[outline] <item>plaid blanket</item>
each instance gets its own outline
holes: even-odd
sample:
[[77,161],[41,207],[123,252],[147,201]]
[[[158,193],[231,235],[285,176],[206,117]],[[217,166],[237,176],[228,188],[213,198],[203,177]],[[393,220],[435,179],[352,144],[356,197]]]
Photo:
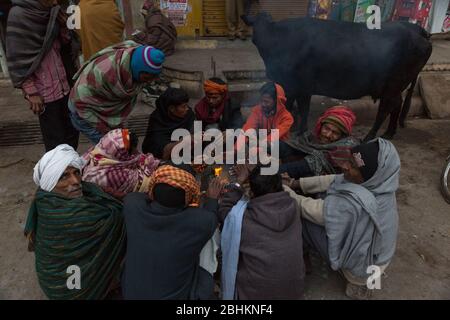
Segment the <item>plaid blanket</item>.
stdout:
[[153,172],[158,166],[160,161],[154,158],[152,154],[143,154],[141,153],[129,154],[123,136],[122,132],[128,129],[118,129],[111,131],[102,138],[98,144],[83,155],[83,158],[88,162],[83,169],[83,181],[94,183],[100,187],[112,189],[115,192],[125,193],[136,192],[148,192],[148,183]]
[[[24,234],[29,238],[29,250],[35,252],[36,269],[40,285],[49,299],[103,299],[113,287],[119,283],[125,249],[125,229],[121,203],[93,184],[83,182],[83,197],[75,199],[67,199],[55,193],[38,190],[29,212]],[[68,275],[67,270],[70,265],[75,265],[79,267],[81,272],[81,289],[68,290],[67,285]]]
[[143,86],[133,81],[130,65],[131,61],[132,51],[140,45],[132,41],[127,41],[106,48],[94,55],[83,65],[74,77],[75,84],[70,93],[70,101],[69,106],[75,110],[82,119],[86,120],[94,127],[102,133],[105,134],[111,130],[122,127],[124,122],[130,113],[137,100],[137,96]]

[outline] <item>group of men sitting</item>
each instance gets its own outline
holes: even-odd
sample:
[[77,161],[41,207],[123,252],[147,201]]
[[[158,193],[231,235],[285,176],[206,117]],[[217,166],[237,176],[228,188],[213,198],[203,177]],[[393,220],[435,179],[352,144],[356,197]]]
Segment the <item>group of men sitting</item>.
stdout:
[[[330,108],[319,118],[313,131],[300,134],[290,132],[294,119],[285,106],[286,100],[282,86],[269,82],[260,89],[260,103],[255,106],[244,125],[239,105],[230,98],[226,83],[213,77],[205,82],[205,97],[191,110],[188,104],[189,96],[181,89],[170,88],[157,99],[156,110],[150,115],[147,133],[139,153],[137,137],[127,129],[120,128],[112,130],[103,135],[97,131],[91,137],[99,137],[99,141],[82,156],[67,144],[60,145],[45,154],[34,169],[34,181],[39,187],[29,213],[25,230],[30,250],[35,250],[37,275],[42,289],[50,299],[104,299],[119,291],[125,299],[303,299],[305,275],[309,268],[309,252],[316,250],[332,269],[341,273],[347,284],[345,293],[352,298],[368,298],[372,291],[367,288],[370,267],[379,267],[381,274],[394,256],[398,227],[398,219],[395,195],[398,186],[400,162],[396,149],[389,141],[378,139],[362,144],[351,135],[356,116],[349,108],[342,106]],[[205,192],[201,191],[198,177],[202,170],[193,165],[176,165],[170,161],[170,153],[176,142],[171,141],[171,133],[178,128],[192,129],[194,119],[201,120],[206,128],[279,129],[281,164],[278,174],[261,175],[264,165],[240,164],[231,168],[233,180],[217,177],[212,179]],[[81,289],[69,289],[67,268],[74,265],[81,270]]]
[[[400,163],[398,154],[391,142],[381,139],[362,144],[351,135],[356,115],[348,108],[339,106],[328,109],[318,120],[313,131],[299,134],[291,131],[295,119],[286,108],[286,97],[281,85],[270,82],[261,87],[259,101],[244,124],[239,104],[229,94],[227,84],[219,78],[211,78],[204,83],[205,96],[191,111],[188,94],[182,89],[170,88],[156,100],[156,109],[149,117],[147,132],[140,153],[137,136],[127,129],[127,120],[143,88],[161,74],[166,55],[172,54],[176,32],[146,0],[144,5],[147,29],[154,28],[127,41],[121,43],[123,25],[113,1],[81,1],[82,18],[81,42],[85,62],[79,69],[73,33],[67,27],[67,16],[56,0],[15,0],[9,15],[6,37],[8,65],[14,87],[22,89],[31,109],[39,118],[46,153],[35,166],[33,178],[38,188],[29,212],[25,230],[30,250],[35,252],[36,269],[40,285],[49,299],[100,299],[116,297],[118,292],[126,299],[303,299],[305,275],[309,268],[309,252],[317,251],[333,269],[344,276],[347,296],[366,299],[371,293],[366,282],[375,266],[382,273],[394,256],[398,227],[398,219],[395,196],[398,186]],[[195,120],[201,121],[204,129],[278,129],[281,165],[278,174],[263,175],[264,165],[240,164],[232,168],[232,178],[218,177],[211,180],[203,192],[197,179],[205,167],[201,165],[176,165],[169,160],[176,143],[170,139],[175,129],[192,130]],[[80,131],[94,144],[82,157],[76,152]],[[70,286],[72,270],[79,270],[79,285]],[[265,138],[272,143],[277,137],[270,134]],[[93,29],[109,36],[97,37]]]

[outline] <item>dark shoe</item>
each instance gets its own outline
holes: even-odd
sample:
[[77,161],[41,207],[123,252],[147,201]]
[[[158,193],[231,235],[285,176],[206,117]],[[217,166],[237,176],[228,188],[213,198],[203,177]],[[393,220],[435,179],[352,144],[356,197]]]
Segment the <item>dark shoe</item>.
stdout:
[[236,39],[236,35],[234,34],[229,34],[228,36],[228,40],[233,41]]
[[361,285],[356,285],[349,282],[347,282],[346,289],[346,293],[345,291],[346,296],[352,299],[357,300],[368,300],[371,298],[373,290],[370,290],[367,286]]

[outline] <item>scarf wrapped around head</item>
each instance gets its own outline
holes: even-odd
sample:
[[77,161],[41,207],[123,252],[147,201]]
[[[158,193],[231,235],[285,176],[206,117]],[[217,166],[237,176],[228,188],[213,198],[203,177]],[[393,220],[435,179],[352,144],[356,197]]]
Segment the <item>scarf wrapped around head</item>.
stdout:
[[149,186],[149,196],[153,201],[153,191],[154,187],[158,184],[167,184],[173,187],[183,189],[185,192],[185,202],[187,206],[198,206],[198,204],[200,193],[200,186],[193,175],[186,171],[169,165],[165,165],[158,168],[153,174],[150,179]]
[[153,1],[149,0],[144,0],[144,2],[141,10],[145,10],[145,14],[154,7]]
[[318,120],[316,124],[314,132],[317,137],[320,135],[321,128],[324,123],[329,123],[334,125],[339,128],[344,135],[347,136],[351,135],[353,126],[356,119],[355,115],[351,109],[345,106],[337,106],[327,109],[325,112]]
[[46,153],[39,161],[34,168],[33,181],[43,190],[49,192],[53,190],[62,175],[68,166],[71,166],[80,170],[80,172],[85,163],[79,155],[72,147],[66,144],[61,144],[52,150]]
[[330,150],[328,153],[330,161],[333,163],[333,166],[338,167],[340,163],[350,161],[348,162],[353,162],[353,158],[351,150],[352,146],[337,146],[334,150]]
[[364,179],[364,181],[368,181],[375,173],[378,167],[378,162],[379,144],[377,140],[373,142],[367,143],[356,146],[352,148],[351,153],[352,151],[353,160],[356,165],[359,169]]
[[199,101],[195,107],[195,111],[197,119],[203,121],[207,124],[211,124],[219,122],[221,117],[224,112],[225,104],[228,98],[228,86],[225,84],[221,84],[216,82],[212,80],[206,80],[204,83],[204,88],[205,94],[219,94],[224,96],[221,104],[214,109],[210,107],[209,103],[205,97]]
[[224,94],[228,92],[228,88],[227,84],[220,84],[215,82],[211,80],[206,80],[204,83],[204,89],[205,93],[213,93]]
[[369,143],[362,144],[352,147],[348,146],[342,147],[338,147],[334,150],[329,152],[329,157],[333,164],[337,167],[340,163],[345,162],[351,162],[357,167],[358,167],[365,181],[369,180],[373,176],[376,171],[378,167],[378,158],[379,146],[377,141]]

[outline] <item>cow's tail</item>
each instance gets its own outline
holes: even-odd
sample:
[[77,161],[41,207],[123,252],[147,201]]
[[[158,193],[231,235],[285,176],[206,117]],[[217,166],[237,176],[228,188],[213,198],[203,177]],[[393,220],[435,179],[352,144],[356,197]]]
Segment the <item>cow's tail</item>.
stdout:
[[399,119],[399,124],[401,128],[405,128],[405,121],[407,116],[410,109],[412,97],[413,92],[418,78],[415,78],[411,83],[404,101],[402,106],[401,113]]

